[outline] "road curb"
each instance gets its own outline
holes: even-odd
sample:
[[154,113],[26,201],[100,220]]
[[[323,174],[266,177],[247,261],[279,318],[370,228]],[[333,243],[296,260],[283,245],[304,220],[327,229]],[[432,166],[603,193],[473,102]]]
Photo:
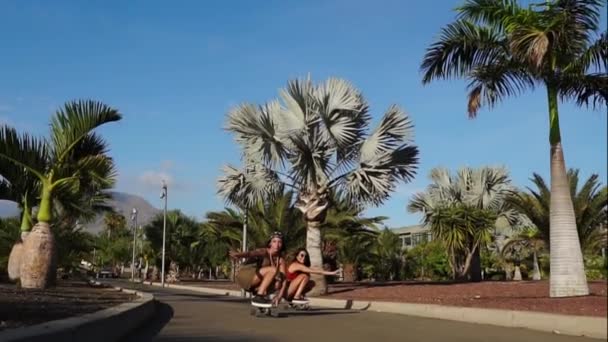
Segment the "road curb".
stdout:
[[[554,314],[538,312],[447,306],[432,304],[424,304],[402,303],[375,301],[359,301],[348,299],[331,299],[314,297],[310,299],[311,305],[319,307],[342,309],[361,310],[399,314],[421,317],[490,325],[514,328],[521,328],[566,335],[592,337],[606,340],[608,336],[608,319],[600,317],[581,316]],[[165,283],[165,287],[219,295],[241,297],[241,291],[172,284]],[[155,286],[161,286],[161,283],[145,283]]]
[[24,341],[33,342],[42,341],[46,342],[61,341],[85,341],[89,342],[106,341],[117,341],[136,328],[143,322],[152,316],[155,310],[154,296],[148,293],[115,287],[112,288],[128,293],[133,293],[139,296],[136,300],[95,312],[79,316],[47,322],[31,326],[21,327],[0,332],[0,341],[8,342]]

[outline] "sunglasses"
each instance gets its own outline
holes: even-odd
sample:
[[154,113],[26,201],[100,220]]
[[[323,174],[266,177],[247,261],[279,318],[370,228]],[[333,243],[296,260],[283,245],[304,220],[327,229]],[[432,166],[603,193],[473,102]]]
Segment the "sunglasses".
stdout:
[[297,255],[299,256],[297,257],[306,257],[307,254],[303,253],[301,253]]

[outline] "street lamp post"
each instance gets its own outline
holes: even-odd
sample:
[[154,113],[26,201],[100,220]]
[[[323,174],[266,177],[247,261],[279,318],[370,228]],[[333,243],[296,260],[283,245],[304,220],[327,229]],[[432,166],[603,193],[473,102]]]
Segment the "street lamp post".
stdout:
[[160,198],[164,200],[164,204],[163,227],[162,250],[161,273],[161,286],[164,287],[165,285],[165,249],[166,231],[166,227],[167,205],[167,185],[163,179],[162,186],[162,190]]
[[131,216],[131,220],[133,223],[133,249],[132,253],[131,274],[131,280],[134,281],[135,264],[136,244],[137,219],[137,213],[138,213],[136,208],[134,208],[133,207]]
[[[243,226],[242,235],[242,250],[244,254],[247,250],[247,236],[248,214],[248,206],[246,206],[245,209]],[[249,161],[248,159],[246,165],[245,170],[245,174],[248,175],[249,173]],[[246,291],[242,288],[241,293],[242,297],[246,297]],[[241,262],[243,263],[247,260],[244,258],[242,258]],[[245,179],[241,179],[241,187],[244,180]]]

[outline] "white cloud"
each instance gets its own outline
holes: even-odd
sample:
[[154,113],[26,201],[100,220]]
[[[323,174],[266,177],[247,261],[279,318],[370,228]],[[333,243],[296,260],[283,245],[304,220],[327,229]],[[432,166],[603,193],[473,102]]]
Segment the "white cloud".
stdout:
[[175,166],[175,163],[171,160],[163,160],[161,163],[161,169],[167,171],[171,169]]
[[147,189],[160,189],[164,180],[168,187],[173,187],[176,185],[174,181],[174,177],[170,174],[168,172],[162,171],[147,170],[142,173],[138,178],[138,182],[142,185]]

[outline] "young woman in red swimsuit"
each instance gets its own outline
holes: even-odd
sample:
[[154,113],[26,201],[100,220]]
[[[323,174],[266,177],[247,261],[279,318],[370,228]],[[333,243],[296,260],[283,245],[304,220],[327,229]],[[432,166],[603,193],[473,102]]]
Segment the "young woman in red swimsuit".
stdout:
[[306,301],[304,294],[310,291],[315,286],[314,281],[310,281],[310,274],[337,275],[339,271],[338,270],[330,272],[315,268],[311,268],[310,265],[311,265],[309,255],[306,249],[300,247],[296,252],[292,262],[288,265],[286,272],[286,279],[288,283],[286,298],[289,301]]

